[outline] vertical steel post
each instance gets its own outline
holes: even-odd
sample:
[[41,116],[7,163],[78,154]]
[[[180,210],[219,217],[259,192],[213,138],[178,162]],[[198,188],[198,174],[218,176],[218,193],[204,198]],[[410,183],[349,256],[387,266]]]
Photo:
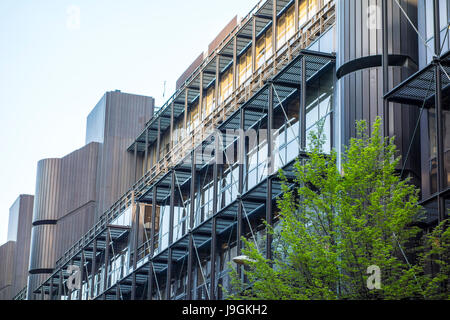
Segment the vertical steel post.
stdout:
[[83,290],[83,285],[85,273],[84,270],[85,258],[84,249],[81,250],[80,268],[80,286],[78,300],[82,300]]
[[170,145],[172,151],[174,144],[173,138],[174,130],[174,102],[172,102],[171,107],[170,124]]
[[156,222],[157,200],[157,186],[155,185],[153,186],[152,203],[152,218],[151,222],[152,226],[150,232],[150,255],[148,284],[148,288],[147,297],[148,300],[152,300],[153,284],[154,272],[152,263],[155,249],[155,232]]
[[444,148],[443,139],[444,135],[442,117],[442,77],[440,67],[440,56],[441,54],[440,49],[441,45],[440,34],[440,15],[439,0],[434,0],[434,37],[435,55],[434,59],[435,77],[435,108],[436,114],[435,118],[436,124],[436,140],[437,148],[436,152],[437,168],[437,189],[438,195],[437,199],[438,203],[438,221],[440,222],[445,219],[446,214],[445,211],[445,204],[444,199],[441,193],[444,187],[444,167],[443,146]]
[[203,79],[203,69],[200,73],[200,81],[199,91],[200,89],[199,98],[199,111],[198,109],[199,115],[199,121],[202,121],[203,119],[203,96],[204,92]]
[[[184,118],[184,130],[186,134],[187,132],[186,133],[187,128],[187,123],[188,107],[188,98],[189,90],[187,87],[185,90],[185,95]],[[184,136],[183,138],[185,138]]]
[[[268,105],[267,128],[267,151],[268,161],[267,165],[268,171],[267,186],[266,209],[266,221],[271,227],[272,223],[272,180],[270,176],[273,172],[274,166],[272,128],[273,130],[273,92],[274,88],[271,82],[268,89]],[[266,255],[267,259],[272,259],[271,249],[272,241],[272,237],[267,231],[266,238]]]
[[272,15],[272,39],[273,59],[273,66],[274,72],[275,74],[276,67],[276,63],[277,43],[277,0],[273,0]]
[[134,215],[135,223],[134,221],[135,226],[134,235],[134,243],[133,248],[134,246],[133,261],[133,268],[132,281],[131,296],[131,300],[135,300],[136,288],[136,276],[137,260],[139,241],[140,216],[140,208],[139,203],[135,202],[134,192],[133,194],[133,198],[132,202],[134,205]]
[[51,276],[50,279],[49,297],[50,302],[52,299],[53,301],[53,276]]
[[216,297],[215,293],[216,281],[216,258],[217,236],[217,219],[216,215],[217,213],[218,191],[218,164],[220,147],[219,144],[219,138],[217,135],[215,138],[215,159],[213,167],[213,213],[211,235],[211,254],[210,259],[211,263],[210,288],[210,299],[215,301]]
[[[383,84],[383,95],[387,94],[389,90],[389,58],[388,35],[388,0],[382,0],[382,62]],[[384,136],[389,136],[389,103],[386,98],[383,98],[383,116],[384,132]]]
[[[242,242],[241,238],[243,233],[243,227],[242,223],[243,217],[243,205],[242,201],[243,187],[244,175],[245,141],[244,125],[245,123],[245,112],[244,108],[241,108],[240,111],[239,140],[238,151],[238,166],[239,170],[238,181],[238,195],[237,199],[238,203],[237,220],[237,232],[236,236],[237,246],[237,256],[241,255],[242,246]],[[242,273],[242,268],[239,264],[237,267],[238,275],[241,279]],[[233,174],[231,169],[230,174]]]
[[237,87],[237,82],[238,78],[237,73],[237,39],[236,34],[233,38],[233,63],[232,67],[233,77],[233,93],[234,93]]
[[138,181],[137,180],[137,154],[138,144],[136,140],[134,148],[134,182]]
[[93,242],[93,254],[91,264],[91,280],[90,295],[92,299],[94,296],[95,279],[96,273],[96,265],[97,247],[97,239],[94,239]]
[[106,228],[106,237],[105,250],[104,269],[103,289],[103,300],[106,300],[106,292],[108,288],[108,269],[109,257],[109,253],[110,241],[111,243],[109,228]]
[[63,293],[63,272],[61,269],[59,274],[58,291],[58,300],[61,300]]
[[144,165],[144,176],[147,173],[148,169],[148,155],[149,143],[148,138],[149,130],[150,129],[146,128],[145,133],[145,148]]
[[251,50],[252,56],[252,76],[253,76],[256,69],[256,16],[253,16],[252,23],[252,52]]
[[161,141],[161,119],[162,118],[158,117],[158,121],[157,138],[156,159],[157,165],[158,165],[161,159],[160,158],[160,147]]
[[294,26],[295,34],[297,34],[299,30],[299,0],[295,0],[294,9]]
[[301,79],[300,96],[299,122],[299,127],[300,147],[302,153],[306,148],[306,91],[307,87],[306,80],[306,61],[304,55],[301,62]]
[[[70,290],[68,286],[68,296],[67,300],[72,300],[71,298],[72,290],[71,288]],[[74,262],[72,258],[70,261],[70,265],[74,265]]]
[[216,56],[216,73],[215,78],[216,76],[215,83],[215,93],[216,109],[219,105],[219,101],[220,85],[220,56],[218,53]]
[[189,239],[188,256],[187,275],[188,279],[186,300],[192,300],[192,272],[194,260],[193,259],[194,252],[193,251],[193,238],[192,231],[194,227],[195,202],[195,189],[196,175],[195,152],[195,148],[191,153],[192,166],[191,167],[191,173],[190,196],[190,205],[189,228]]
[[172,265],[172,250],[173,238],[174,218],[175,196],[175,185],[176,181],[175,176],[175,169],[172,169],[171,176],[171,180],[170,203],[169,227],[169,236],[168,243],[169,241],[168,258],[167,274],[166,281],[166,300],[171,300],[171,290],[172,270],[173,266]]

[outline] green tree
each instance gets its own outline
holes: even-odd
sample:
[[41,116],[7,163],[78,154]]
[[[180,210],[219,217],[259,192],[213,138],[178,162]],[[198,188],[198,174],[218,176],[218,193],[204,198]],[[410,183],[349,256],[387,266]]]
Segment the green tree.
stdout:
[[[406,179],[402,180],[396,172],[400,160],[393,139],[384,138],[381,133],[381,118],[376,118],[370,135],[365,121],[357,122],[357,133],[343,153],[340,171],[337,166],[335,150],[328,155],[323,153],[324,137],[320,125],[317,133],[312,133],[307,160],[297,160],[295,166],[295,181],[289,181],[280,170],[280,175],[283,180],[283,195],[277,201],[280,217],[278,224],[273,229],[268,226],[268,232],[273,235],[273,259],[268,261],[252,242],[243,239],[245,246],[243,252],[249,258],[244,270],[249,286],[241,282],[236,269],[232,273],[233,290],[229,293],[229,299],[396,299],[434,297],[442,297],[442,283],[448,280],[448,265],[442,260],[440,271],[431,278],[424,271],[424,265],[436,256],[448,255],[449,243],[437,245],[435,239],[442,239],[443,228],[428,236],[425,242],[415,241],[422,235],[415,223],[424,213],[418,202],[419,191]],[[371,265],[380,270],[381,287],[378,288],[374,274],[369,273]],[[433,249],[424,254],[424,249],[434,243]],[[447,241],[450,236],[447,231]]]

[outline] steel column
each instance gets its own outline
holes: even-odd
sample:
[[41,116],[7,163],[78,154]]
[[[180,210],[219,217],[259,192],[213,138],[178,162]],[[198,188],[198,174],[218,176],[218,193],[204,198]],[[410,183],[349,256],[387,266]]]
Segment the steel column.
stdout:
[[169,227],[169,236],[168,243],[169,241],[168,258],[167,274],[166,283],[166,300],[171,300],[171,289],[172,267],[172,253],[173,235],[174,217],[175,195],[175,185],[176,181],[175,176],[175,169],[172,169],[171,176],[171,187],[170,204]]
[[157,138],[157,146],[156,150],[157,154],[156,155],[156,159],[157,165],[159,165],[160,157],[160,151],[161,129],[161,124],[160,117],[158,117],[158,121]]
[[155,235],[156,219],[157,203],[156,205],[157,199],[157,187],[156,184],[153,188],[152,201],[152,216],[151,220],[152,226],[150,232],[150,257],[149,268],[148,287],[147,298],[148,300],[152,300],[153,285],[153,266],[152,261],[154,254],[155,245],[154,241]]
[[61,300],[63,293],[63,272],[61,269],[59,277],[58,290],[58,300]]
[[[140,208],[138,203],[135,203],[134,214],[135,222],[134,239],[134,243],[133,264],[132,284],[131,293],[131,300],[135,300],[136,288],[136,277],[137,259],[139,242],[139,238],[140,216]],[[134,201],[134,193],[133,195],[133,203]]]
[[216,56],[216,71],[215,90],[215,95],[216,107],[218,107],[219,103],[220,84],[220,56],[218,53]]
[[170,143],[171,151],[173,148],[173,142],[174,124],[174,102],[172,102],[171,107],[170,124]]
[[83,288],[83,283],[85,274],[84,270],[85,258],[84,250],[82,248],[81,252],[80,269],[80,286],[78,300],[82,300]]
[[148,151],[149,147],[148,136],[149,132],[148,128],[146,128],[145,133],[145,147],[144,164],[144,176],[147,173],[148,169]]
[[276,62],[277,44],[277,0],[273,0],[272,17],[272,39],[273,59],[273,63],[274,73],[276,69]]
[[434,0],[434,37],[435,55],[434,59],[435,69],[435,108],[436,114],[435,118],[436,124],[436,144],[437,148],[436,152],[437,168],[437,189],[438,195],[437,199],[438,203],[438,221],[440,222],[445,219],[446,214],[444,198],[440,194],[444,187],[444,155],[443,157],[444,145],[443,140],[444,134],[442,118],[442,77],[440,67],[440,56],[441,54],[440,49],[441,45],[440,34],[440,15],[439,0]]
[[106,291],[108,288],[108,268],[109,258],[109,254],[110,240],[111,242],[109,228],[106,228],[106,237],[105,250],[104,269],[103,289],[104,293],[103,294],[103,300],[106,300]]
[[53,300],[53,276],[51,276],[50,279],[49,297],[49,300]]
[[236,90],[237,86],[237,46],[237,39],[236,34],[233,38],[233,63],[232,67],[233,77],[233,94],[235,90]]
[[[245,147],[245,135],[244,131],[245,117],[245,112],[244,108],[240,108],[240,113],[239,139],[238,149],[238,166],[239,170],[238,181],[238,200],[237,223],[237,233],[236,237],[237,245],[237,256],[241,255],[242,245],[242,241],[243,227],[242,223],[243,217],[243,207],[242,198],[243,191],[244,169]],[[240,279],[242,275],[242,269],[240,265],[237,265],[237,271]],[[232,169],[230,172],[232,176]]]
[[[187,131],[187,122],[188,106],[188,96],[189,90],[187,87],[185,90],[185,102],[184,119],[184,126],[185,134],[187,134],[186,129]],[[185,138],[185,137],[186,136],[182,137]]]
[[134,155],[134,182],[138,181],[137,180],[137,154],[138,144],[139,143],[135,142]]
[[193,247],[194,243],[193,242],[193,238],[192,231],[194,227],[195,202],[195,187],[196,175],[195,152],[195,148],[191,153],[192,164],[191,169],[191,173],[190,196],[190,206],[189,229],[189,237],[188,258],[187,275],[188,279],[186,300],[192,300],[192,282],[193,254],[194,256]]
[[[67,300],[72,300],[71,298],[72,290],[71,288],[70,290],[68,285],[68,296]],[[70,265],[73,266],[74,264],[73,259],[70,260]]]
[[[383,96],[387,94],[389,90],[389,59],[388,36],[388,0],[382,0],[382,62],[383,84]],[[383,98],[383,116],[384,132],[384,136],[389,136],[389,103],[386,98]]]
[[294,26],[295,34],[297,34],[299,30],[299,0],[295,0],[294,9]]
[[[274,167],[273,150],[273,139],[272,135],[273,123],[273,84],[270,84],[269,88],[268,97],[268,105],[267,128],[267,147],[268,165],[267,163],[268,171],[267,187],[266,210],[266,221],[268,225],[272,226],[272,180],[270,176],[273,172]],[[271,248],[272,242],[272,237],[267,231],[266,236],[266,256],[268,260],[272,258]]]
[[256,69],[256,16],[253,16],[252,23],[252,46],[251,50],[252,54],[252,75],[253,75]]
[[216,136],[215,147],[215,160],[213,168],[213,213],[211,235],[211,254],[210,259],[211,263],[210,280],[210,299],[215,301],[216,297],[215,293],[216,281],[216,258],[217,236],[217,219],[216,215],[217,211],[218,193],[218,163],[220,147],[219,146],[219,137]]
[[300,151],[304,151],[306,148],[306,91],[307,87],[306,80],[306,61],[304,56],[302,57],[301,68],[301,84],[300,95],[299,124],[299,130],[300,130],[299,134],[301,142],[300,145]]
[[93,253],[91,265],[91,280],[90,295],[92,299],[94,296],[95,279],[96,273],[96,265],[97,247],[97,239],[94,239],[93,242]]

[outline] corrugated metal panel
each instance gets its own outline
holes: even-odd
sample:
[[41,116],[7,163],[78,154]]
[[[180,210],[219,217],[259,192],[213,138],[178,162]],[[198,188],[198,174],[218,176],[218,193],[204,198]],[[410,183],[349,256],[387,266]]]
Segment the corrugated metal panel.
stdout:
[[13,296],[12,292],[13,286],[13,279],[14,261],[15,241],[9,241],[0,247],[0,300],[10,300]]
[[[135,181],[135,168],[134,155],[126,150],[128,147],[142,131],[152,115],[154,106],[154,98],[136,95],[119,92],[107,92],[105,124],[105,131],[104,142],[101,147],[99,152],[98,187],[98,205],[97,218],[107,210],[125,193],[126,193]],[[137,174],[136,178],[140,178],[139,174],[142,170],[142,155],[140,155],[138,161]]]
[[[381,10],[373,10],[377,8],[381,9],[381,0],[362,1],[358,0],[341,0],[337,2],[338,18],[338,34],[339,40],[338,67],[352,60],[366,56],[382,54],[382,35],[381,24],[370,28],[369,12],[375,13],[375,23],[381,21]],[[341,98],[340,103],[342,117],[341,122],[343,133],[343,143],[348,143],[349,139],[355,135],[355,120],[366,119],[371,125],[377,116],[383,116],[383,77],[381,68],[359,70],[344,77],[340,81]],[[388,9],[389,31],[389,53],[410,56],[416,63],[418,58],[417,45],[417,36],[395,2],[389,2]],[[395,105],[390,107],[390,134],[397,136],[397,145],[400,151],[405,156],[418,114],[417,108],[413,107]],[[407,68],[389,68],[389,79],[391,88],[409,76],[417,70],[413,67]],[[400,3],[413,20],[417,21],[417,0],[401,0]],[[406,168],[418,172],[418,159],[410,157]],[[410,154],[418,155],[418,143]]]
[[29,273],[39,273],[43,270],[53,270],[56,260],[56,251],[55,249],[57,244],[56,237],[56,225],[42,224],[44,225],[39,225],[33,226],[32,233],[32,240],[30,254]]
[[36,181],[36,188],[33,213],[33,223],[37,223],[41,221],[53,220],[57,220],[58,214],[58,203],[60,188],[61,159],[45,159],[38,162]]
[[30,250],[32,222],[33,210],[34,196],[30,195],[21,195],[10,210],[10,216],[17,216],[18,225],[16,237],[15,262],[13,284],[12,292],[13,296],[19,293],[27,284]]

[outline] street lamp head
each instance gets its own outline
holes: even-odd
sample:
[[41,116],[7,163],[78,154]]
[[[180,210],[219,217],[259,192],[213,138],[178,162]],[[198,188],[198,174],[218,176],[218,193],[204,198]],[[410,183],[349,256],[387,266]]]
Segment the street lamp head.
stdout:
[[244,255],[240,255],[242,256],[237,256],[232,259],[234,263],[238,264],[239,265],[248,265],[250,263],[256,262],[256,260],[250,259],[248,256]]

